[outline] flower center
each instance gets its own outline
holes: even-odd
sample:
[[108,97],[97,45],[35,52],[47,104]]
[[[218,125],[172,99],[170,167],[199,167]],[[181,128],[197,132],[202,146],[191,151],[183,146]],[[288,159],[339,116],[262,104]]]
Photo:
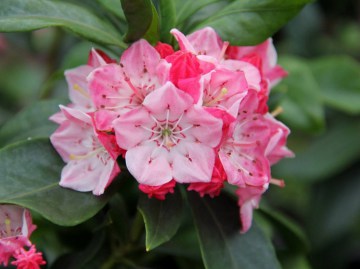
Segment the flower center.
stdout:
[[4,223],[5,225],[4,230],[0,230],[0,239],[4,238],[9,237],[15,236],[21,234],[21,230],[20,228],[15,231],[11,227],[11,219],[9,217],[5,217]]
[[185,132],[193,127],[193,125],[183,128],[181,126],[181,121],[184,113],[181,114],[178,119],[173,120],[169,120],[170,114],[169,108],[166,112],[166,116],[165,120],[159,120],[152,116],[152,118],[156,125],[151,129],[144,126],[141,127],[146,130],[152,132],[150,140],[157,143],[159,147],[165,147],[169,150],[176,145],[182,140],[186,138]]
[[163,138],[171,135],[172,134],[172,130],[168,128],[164,128],[162,131],[162,136]]
[[209,107],[214,105],[215,104],[220,102],[228,92],[228,89],[224,87],[217,91],[212,95],[210,95],[206,101],[205,100],[204,105]]

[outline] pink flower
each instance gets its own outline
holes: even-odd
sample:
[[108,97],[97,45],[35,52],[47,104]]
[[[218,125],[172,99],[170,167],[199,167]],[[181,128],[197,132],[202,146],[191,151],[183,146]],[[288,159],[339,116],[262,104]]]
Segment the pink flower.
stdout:
[[202,182],[210,182],[215,159],[214,149],[220,142],[222,130],[222,121],[214,117],[202,108],[193,104],[193,97],[178,89],[168,81],[164,86],[150,93],[144,100],[142,106],[131,111],[114,121],[114,127],[118,144],[127,151],[125,156],[127,168],[139,183],[152,186],[157,186],[167,183],[173,179],[179,183]]
[[31,245],[30,249],[27,252],[26,250],[22,248],[15,253],[14,255],[15,261],[11,262],[12,265],[16,265],[18,269],[40,269],[40,265],[44,265],[47,263],[43,260],[42,253],[40,252],[36,252],[36,249],[34,245]]
[[156,186],[151,186],[143,184],[139,184],[139,189],[143,192],[147,194],[149,198],[152,198],[153,197],[160,200],[165,200],[165,198],[166,194],[170,193],[174,193],[174,189],[176,185],[176,181],[174,180],[172,180],[162,185]]
[[210,27],[206,27],[186,36],[176,29],[172,29],[171,32],[175,37],[179,44],[181,50],[189,52],[197,56],[200,62],[200,66],[202,69],[204,74],[216,68],[225,68],[234,71],[243,71],[249,87],[258,91],[260,91],[261,74],[257,67],[245,61],[237,59],[227,59],[225,53],[229,44],[230,43],[222,41],[218,34]]
[[238,200],[238,204],[240,208],[240,219],[242,227],[241,228],[241,232],[244,233],[248,231],[250,229],[252,221],[253,213],[253,209],[254,209],[258,208],[261,197],[261,196],[266,190],[268,186],[269,185],[266,185],[261,187],[247,186],[243,188],[239,188],[236,192],[239,198]]
[[269,127],[270,131],[270,138],[265,151],[265,154],[271,165],[275,164],[280,160],[286,157],[294,157],[294,153],[286,147],[287,138],[290,132],[289,128],[279,121],[274,118],[271,114],[267,113],[264,117]]
[[221,190],[224,186],[224,182],[226,181],[226,174],[219,159],[217,158],[214,165],[214,169],[212,175],[211,181],[206,183],[202,182],[195,182],[190,184],[187,190],[191,191],[192,190],[197,191],[200,195],[202,197],[206,195],[206,194],[213,198],[219,195],[221,191]]
[[257,95],[255,91],[249,91],[248,95],[244,99],[240,105],[239,114],[235,122],[230,125],[229,130],[228,138],[224,140],[220,148],[219,155],[221,161],[228,178],[229,183],[243,187],[247,185],[258,186],[262,186],[270,181],[270,165],[265,155],[265,150],[271,135],[270,130],[267,123],[261,115],[254,112],[258,104],[257,99]]
[[32,244],[29,240],[31,233],[35,230],[36,226],[32,224],[32,219],[30,213],[27,209],[14,205],[6,205],[2,204],[4,205],[0,205],[0,264],[7,266],[9,258],[18,250],[25,246],[29,246]]
[[205,27],[185,37],[183,33],[182,33],[176,29],[172,29],[171,32],[174,36],[178,42],[181,50],[190,52],[200,57],[198,58],[207,62],[217,62],[223,59],[226,49],[229,43],[227,42],[223,42],[213,28],[209,27]]
[[169,64],[165,60],[161,60],[159,53],[145,40],[140,40],[136,42],[122,54],[120,64],[110,64],[99,67],[90,74],[88,78],[90,93],[93,100],[98,111],[95,114],[95,122],[98,129],[103,130],[111,130],[113,120],[131,110],[140,106],[147,95],[151,92],[163,85],[168,75]]
[[50,137],[52,144],[67,164],[63,169],[61,175],[60,185],[69,188],[79,191],[92,191],[94,195],[99,195],[103,194],[106,187],[111,183],[114,178],[120,171],[119,167],[117,166],[116,159],[120,152],[118,148],[114,143],[114,139],[111,135],[98,132],[94,129],[91,117],[87,114],[75,109],[60,106],[62,112],[66,120],[64,120],[56,131]]
[[250,63],[257,67],[261,72],[263,77],[270,81],[270,87],[273,87],[279,80],[287,75],[287,72],[283,68],[276,64],[277,62],[277,54],[275,49],[271,38],[270,38],[260,44],[255,46],[229,46],[226,53],[229,59],[233,59],[245,61]]
[[[71,102],[70,107],[76,109],[80,110],[84,112],[92,112],[96,109],[94,104],[90,96],[87,80],[87,76],[95,69],[100,66],[105,65],[108,63],[112,63],[115,61],[108,57],[105,53],[99,50],[92,49],[89,54],[88,63],[84,65],[65,71],[65,77],[67,81],[69,94],[69,98]],[[59,112],[50,117],[51,120],[59,124],[65,119],[63,113]]]
[[207,74],[202,77],[202,82],[201,105],[208,107],[214,107],[225,111],[235,118],[238,112],[240,103],[241,101],[247,93],[248,85],[243,72],[239,71],[238,72],[225,69],[216,69]]

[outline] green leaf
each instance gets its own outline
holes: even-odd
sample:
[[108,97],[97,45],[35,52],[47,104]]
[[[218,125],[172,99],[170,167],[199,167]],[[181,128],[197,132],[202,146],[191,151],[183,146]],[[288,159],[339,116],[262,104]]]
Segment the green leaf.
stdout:
[[106,10],[114,14],[120,19],[124,21],[126,20],[124,13],[121,6],[120,0],[97,0]]
[[40,101],[24,109],[10,119],[4,124],[0,130],[0,148],[8,144],[18,141],[32,138],[37,137],[48,137],[51,133],[55,131],[57,125],[50,121],[49,122],[49,117],[58,111],[59,111],[59,104],[63,101],[59,100],[53,100],[49,101]]
[[144,36],[144,37],[150,44],[155,45],[160,38],[159,27],[159,17],[156,9],[153,4],[151,4],[152,10],[152,20],[150,25],[147,31]]
[[142,215],[145,223],[146,233],[146,250],[149,251],[166,242],[170,240],[176,233],[181,223],[182,217],[182,198],[180,193],[177,189],[174,194],[168,194],[165,200],[160,200],[153,198],[148,198],[145,194],[141,195],[139,203],[138,208]]
[[307,63],[299,58],[291,57],[285,57],[280,59],[280,64],[289,72],[289,76],[282,80],[275,90],[285,93],[278,104],[285,110],[280,116],[280,119],[288,124],[290,127],[310,132],[318,132],[324,129],[324,118],[323,105],[319,88],[317,83],[313,76]]
[[90,218],[98,212],[105,204],[110,197],[109,192],[101,196],[95,196],[90,193],[83,193],[63,188],[59,186],[60,174],[64,164],[57,153],[52,147],[48,139],[33,139],[35,140],[25,141],[8,146],[0,150],[0,172],[1,176],[0,203],[7,203],[16,204],[34,210],[49,220],[57,224],[62,225],[69,226],[78,224]]
[[175,6],[177,11],[178,9],[178,12],[176,16],[176,26],[178,27],[180,26],[194,14],[201,9],[205,7],[214,3],[219,2],[219,0],[199,0],[195,1],[191,0],[175,0]]
[[203,260],[206,269],[216,269],[220,268],[233,269],[245,269],[262,268],[266,269],[275,268],[280,268],[272,245],[255,223],[253,223],[252,227],[246,234],[240,234],[239,209],[235,201],[224,194],[214,199],[206,197],[201,199],[197,193],[189,192],[188,196],[199,238]]
[[256,0],[235,0],[217,12],[201,22],[200,24],[196,25],[196,30],[208,26],[212,27],[216,30],[223,40],[227,40],[233,45],[256,45],[275,33],[301,10],[305,4],[311,2],[311,0]]
[[351,114],[360,114],[360,65],[357,61],[345,56],[330,56],[312,61],[310,66],[319,85],[322,91],[322,95],[323,99],[326,104],[335,108]]
[[301,141],[305,138],[298,138],[299,141],[293,141],[297,144],[301,143],[302,145],[295,153],[296,157],[292,159],[285,159],[272,168],[274,174],[278,175],[288,180],[313,182],[323,180],[332,175],[340,172],[348,167],[356,161],[360,156],[360,145],[359,141],[360,127],[359,119],[355,120],[343,117],[339,117],[330,122],[326,133],[309,141]]
[[82,37],[100,44],[113,45],[123,48],[128,47],[121,40],[119,33],[109,24],[103,21],[87,10],[79,6],[68,3],[43,0],[0,0],[0,31],[3,32],[29,31],[49,27],[62,27],[69,30]]
[[170,34],[170,30],[175,27],[176,19],[176,14],[175,5],[173,1],[174,0],[159,0],[160,20],[160,40],[164,42],[170,44],[172,39],[172,35]]
[[153,11],[153,3],[149,0],[121,0],[121,4],[128,24],[128,30],[124,38],[124,42],[133,42],[141,38],[148,32],[152,25],[153,20],[158,19],[153,17],[154,12]]
[[271,222],[273,227],[279,232],[286,244],[292,252],[305,252],[309,250],[310,244],[308,239],[304,232],[297,223],[296,223],[279,212],[278,212],[273,209],[269,209],[262,207],[258,212],[264,215],[267,220]]

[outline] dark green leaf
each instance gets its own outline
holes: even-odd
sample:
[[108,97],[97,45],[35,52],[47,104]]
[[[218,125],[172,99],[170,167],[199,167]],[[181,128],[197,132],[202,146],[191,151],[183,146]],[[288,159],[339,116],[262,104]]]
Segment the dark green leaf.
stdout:
[[324,117],[323,106],[319,87],[310,70],[306,62],[298,58],[290,57],[281,58],[280,64],[289,72],[289,76],[287,77],[278,85],[276,90],[278,90],[284,93],[283,97],[278,104],[285,110],[280,116],[283,121],[287,123],[290,127],[312,132],[318,132],[324,128]]
[[283,255],[279,254],[279,258],[281,262],[282,266],[282,268],[305,269],[312,269],[312,268],[307,258],[304,254],[292,253],[286,253]]
[[10,143],[31,138],[38,137],[48,137],[56,129],[57,125],[51,122],[48,118],[59,110],[59,104],[63,101],[57,100],[53,100],[49,101],[40,101],[23,110],[9,120],[4,124],[0,130],[0,148]]
[[305,4],[311,2],[311,0],[256,0],[235,0],[196,26],[196,29],[202,28],[206,26],[211,26],[217,31],[223,40],[230,41],[231,44],[236,45],[254,45],[260,43],[273,34],[283,26],[301,10]]
[[78,224],[88,219],[97,213],[105,204],[110,197],[109,192],[101,196],[95,196],[90,193],[83,193],[63,188],[59,186],[60,172],[64,165],[58,154],[52,147],[48,139],[36,139],[10,145],[0,150],[0,172],[1,178],[0,199],[0,203],[8,203],[15,204],[29,208],[39,213],[44,217],[57,224],[70,226]]
[[158,42],[160,38],[159,27],[159,15],[158,17],[157,11],[153,4],[151,5],[152,9],[152,20],[150,25],[147,31],[144,36],[144,40],[145,39],[150,43],[153,45],[154,45]]
[[360,124],[359,120],[355,121],[344,117],[341,117],[330,123],[327,132],[321,136],[308,141],[302,142],[302,147],[295,151],[296,158],[290,159],[283,159],[280,163],[273,167],[273,172],[285,179],[303,181],[317,181],[325,179],[330,176],[341,171],[349,166],[360,157],[360,145],[359,140],[360,128]]
[[153,19],[153,3],[149,0],[121,0],[121,4],[128,24],[128,30],[123,41],[128,42],[133,42],[143,37],[148,31],[152,23]]
[[356,114],[360,113],[360,65],[357,61],[345,56],[331,56],[313,61],[310,66],[321,89],[324,102],[330,106],[352,114]]
[[84,8],[68,3],[43,0],[28,0],[24,1],[20,0],[2,0],[0,3],[0,31],[4,32],[29,31],[47,27],[63,27],[87,39],[98,43],[110,45],[115,45],[122,48],[126,48],[126,46],[121,40],[119,33],[111,25],[106,23]]
[[94,234],[92,239],[89,244],[86,248],[79,252],[68,254],[66,254],[58,259],[56,261],[51,267],[51,269],[64,269],[62,268],[73,269],[88,268],[87,263],[93,264],[92,258],[93,260],[100,251],[103,246],[104,240],[105,242],[106,235],[104,230],[101,230]]
[[169,240],[175,235],[181,223],[182,217],[182,198],[180,193],[177,189],[174,194],[168,194],[165,200],[159,200],[154,198],[150,199],[145,194],[141,195],[139,203],[138,208],[142,215],[144,219],[146,230],[146,250],[149,251]]
[[119,18],[124,21],[126,20],[125,17],[124,13],[122,9],[120,0],[97,0],[107,11],[111,12],[117,16]]
[[175,5],[173,1],[174,0],[159,0],[160,18],[160,33],[161,41],[167,43],[171,43],[172,37],[170,33],[170,30],[175,27],[176,19],[176,14]]
[[239,210],[236,201],[228,197],[224,194],[214,199],[206,197],[201,199],[198,194],[193,192],[189,192],[188,196],[200,242],[201,250],[204,263],[206,269],[216,269],[220,268],[233,269],[247,269],[262,268],[266,269],[273,268],[280,268],[272,245],[255,223],[253,223],[252,228],[245,234],[240,234]]
[[176,26],[178,27],[180,26],[188,19],[194,14],[201,9],[205,7],[214,3],[219,2],[219,0],[199,0],[195,1],[191,0],[175,0],[175,5],[176,9],[178,12],[176,16]]
[[273,224],[273,228],[279,232],[288,247],[292,251],[302,252],[306,252],[309,248],[309,241],[304,232],[300,227],[300,226],[290,219],[281,214],[280,212],[262,207],[258,212],[259,212],[265,216],[267,220],[268,220]]

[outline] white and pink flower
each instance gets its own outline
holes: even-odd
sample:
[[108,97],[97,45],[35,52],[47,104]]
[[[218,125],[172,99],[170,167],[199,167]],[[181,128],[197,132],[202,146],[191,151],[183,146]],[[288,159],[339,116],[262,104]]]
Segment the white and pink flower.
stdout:
[[63,169],[60,185],[80,191],[92,191],[97,195],[101,195],[119,171],[116,158],[123,155],[128,170],[139,184],[139,189],[151,197],[163,200],[167,194],[174,192],[175,184],[188,184],[188,190],[196,191],[202,195],[218,196],[225,183],[235,185],[239,199],[240,215],[243,233],[251,227],[252,210],[258,206],[262,195],[271,183],[281,182],[271,178],[270,166],[285,157],[289,157],[293,154],[286,146],[289,129],[268,112],[267,102],[271,88],[287,73],[276,63],[277,57],[271,38],[256,46],[231,46],[220,38],[213,28],[207,27],[186,36],[177,29],[170,30],[179,44],[179,51],[167,44],[159,43],[154,47],[144,40],[137,41],[124,51],[118,64],[101,52],[92,50],[87,64],[66,72],[71,103],[68,107],[61,107],[61,112],[51,118],[61,125],[51,137],[52,143],[67,164]]
[[22,252],[25,247],[31,247],[32,245],[29,239],[32,233],[37,227],[32,223],[32,219],[29,210],[19,206],[15,205],[2,204],[0,207],[0,265],[7,266],[11,257],[16,258],[18,253]]

